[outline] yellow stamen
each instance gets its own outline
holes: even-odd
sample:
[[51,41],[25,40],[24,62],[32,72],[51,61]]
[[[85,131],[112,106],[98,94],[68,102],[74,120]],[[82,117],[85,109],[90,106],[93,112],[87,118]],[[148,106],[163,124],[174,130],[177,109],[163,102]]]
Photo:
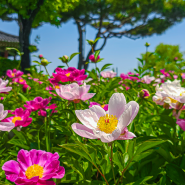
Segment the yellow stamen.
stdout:
[[25,80],[21,79],[20,78],[19,82],[23,82]]
[[57,89],[61,89],[60,88],[58,85],[54,87]]
[[13,124],[14,122],[14,125],[17,120],[22,120],[22,118],[18,116],[19,117],[14,117],[12,120]]
[[102,108],[106,107],[104,106],[106,105],[101,105]]
[[98,126],[99,130],[104,132],[108,134],[110,134],[117,128],[118,120],[116,116],[107,114],[104,116],[100,117],[98,122],[97,124],[97,128]]
[[184,91],[180,93],[180,95],[181,97],[183,93],[184,95],[185,91]]
[[32,177],[39,176],[39,179],[42,178],[44,172],[43,167],[37,164],[35,164],[33,165],[28,167],[25,173],[25,174],[27,178],[27,179],[31,179]]
[[177,103],[178,101],[169,97],[169,98],[171,101],[171,103]]
[[70,75],[70,73],[67,73],[66,76],[69,77]]
[[12,77],[16,76],[14,75],[16,74],[12,73]]

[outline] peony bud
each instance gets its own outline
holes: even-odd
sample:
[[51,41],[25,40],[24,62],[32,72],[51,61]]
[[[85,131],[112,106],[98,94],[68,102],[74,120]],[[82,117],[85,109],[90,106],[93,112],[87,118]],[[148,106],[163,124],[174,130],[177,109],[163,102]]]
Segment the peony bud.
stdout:
[[39,56],[40,59],[43,59],[43,55],[41,53]]
[[150,45],[147,41],[145,44],[146,47],[149,47]]
[[63,55],[65,56],[59,58],[59,60],[60,58],[63,63],[68,63],[69,57],[67,55]]
[[46,66],[49,64],[48,60],[46,59],[42,59],[41,61],[41,65]]
[[139,96],[141,98],[145,98],[145,99],[150,97],[150,94],[148,90],[146,89],[142,89],[139,93],[138,97]]

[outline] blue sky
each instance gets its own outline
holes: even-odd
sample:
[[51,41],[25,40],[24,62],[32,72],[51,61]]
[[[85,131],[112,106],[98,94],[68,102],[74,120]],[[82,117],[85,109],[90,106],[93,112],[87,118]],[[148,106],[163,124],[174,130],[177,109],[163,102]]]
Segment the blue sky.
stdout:
[[[180,45],[180,50],[185,52],[185,19],[184,21],[175,25],[169,29],[161,35],[154,35],[150,37],[142,38],[134,40],[124,37],[120,39],[114,38],[109,39],[106,45],[100,54],[101,58],[105,58],[103,62],[98,63],[98,67],[102,67],[105,63],[112,63],[114,68],[118,67],[118,73],[126,73],[130,71],[137,67],[138,63],[137,58],[141,56],[141,53],[145,53],[145,48],[144,43],[149,42],[150,44],[149,51],[153,51],[158,44],[162,43],[176,45]],[[58,65],[63,65],[58,58],[64,55],[69,55],[75,52],[78,52],[78,36],[77,27],[72,20],[58,28],[49,24],[45,24],[41,27],[32,30],[31,37],[31,44],[36,44],[34,40],[38,34],[40,37],[40,41],[38,45],[39,51],[33,54],[34,55],[43,54],[45,58],[53,63],[48,66],[48,70],[50,75]],[[11,34],[18,35],[19,28],[16,22],[2,22],[0,19],[0,30]],[[87,27],[86,39],[94,39],[96,31],[91,27]],[[69,66],[77,67],[78,57],[76,56],[69,64]],[[88,43],[86,43],[86,53],[89,49]],[[94,65],[90,63],[89,69],[93,69]],[[34,60],[35,60],[35,57],[30,57]]]

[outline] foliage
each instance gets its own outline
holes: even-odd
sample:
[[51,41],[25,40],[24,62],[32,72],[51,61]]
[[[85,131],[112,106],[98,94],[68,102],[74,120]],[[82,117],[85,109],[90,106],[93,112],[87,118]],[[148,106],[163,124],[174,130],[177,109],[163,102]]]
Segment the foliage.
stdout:
[[177,45],[168,45],[161,43],[156,47],[154,52],[148,52],[144,54],[142,54],[142,60],[146,62],[145,63],[143,67],[143,69],[150,69],[154,67],[155,67],[156,71],[158,71],[165,68],[168,71],[172,70],[171,71],[175,70],[177,72],[181,72],[181,69],[184,65],[183,53],[179,51],[179,46]]

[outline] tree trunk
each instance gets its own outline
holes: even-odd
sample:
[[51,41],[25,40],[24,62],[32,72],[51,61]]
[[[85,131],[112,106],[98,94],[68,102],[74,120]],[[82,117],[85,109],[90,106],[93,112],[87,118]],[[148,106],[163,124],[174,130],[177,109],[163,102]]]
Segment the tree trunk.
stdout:
[[78,29],[79,37],[78,41],[79,45],[78,51],[80,52],[79,57],[78,65],[78,69],[83,69],[85,64],[85,56],[84,58],[85,54],[85,48],[84,50],[85,44],[85,40],[84,42],[85,37],[85,33],[83,29],[84,27],[85,29],[85,25],[81,26],[79,21],[76,21],[76,22]]
[[23,41],[22,50],[24,54],[22,56],[21,65],[22,71],[26,74],[30,72],[26,70],[26,68],[30,68],[31,67],[30,52],[29,48],[30,42],[31,25],[30,21],[25,19],[25,20],[22,21],[23,29],[23,35],[22,37]]

